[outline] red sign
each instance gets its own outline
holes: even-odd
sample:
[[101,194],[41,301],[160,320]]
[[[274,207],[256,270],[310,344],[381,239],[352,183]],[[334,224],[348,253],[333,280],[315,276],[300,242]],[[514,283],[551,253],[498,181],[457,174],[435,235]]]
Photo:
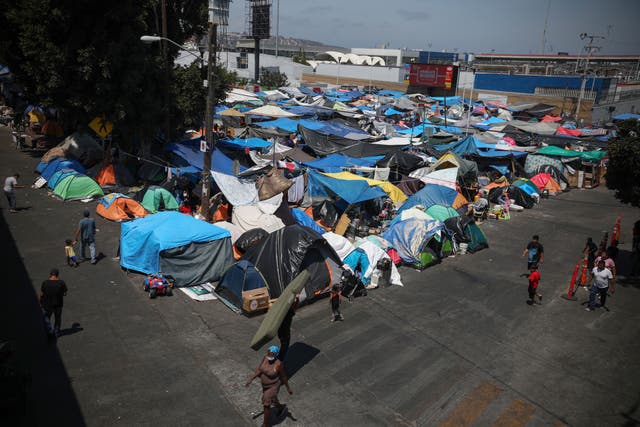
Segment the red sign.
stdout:
[[454,66],[448,65],[416,64],[411,64],[409,76],[409,84],[414,85],[445,88],[449,89],[452,87],[454,70]]

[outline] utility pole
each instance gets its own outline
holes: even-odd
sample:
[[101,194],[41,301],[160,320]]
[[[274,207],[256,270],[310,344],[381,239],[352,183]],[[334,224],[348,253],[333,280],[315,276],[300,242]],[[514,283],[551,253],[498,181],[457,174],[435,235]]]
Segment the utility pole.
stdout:
[[165,98],[165,134],[166,142],[170,142],[170,133],[171,129],[170,120],[171,111],[170,107],[169,84],[169,77],[170,67],[168,59],[167,40],[168,35],[167,28],[166,0],[161,0],[161,26],[163,40],[161,41],[161,45],[164,69],[165,90],[164,94]]
[[207,81],[208,93],[206,107],[206,148],[203,154],[201,213],[207,222],[209,221],[210,199],[211,156],[215,145],[215,136],[213,126],[214,103],[215,89],[213,72],[215,68],[217,41],[217,22],[215,21],[213,12],[210,9],[209,18],[209,25],[207,41],[208,52]]
[[280,0],[276,0],[276,31],[275,50],[275,54],[276,58],[278,57],[279,53],[279,16],[280,4]]
[[548,0],[547,10],[546,13],[544,27],[542,37],[541,48],[541,52],[539,53],[543,54],[545,53],[546,45],[546,36],[548,24],[548,20],[550,11],[551,4],[551,0]]
[[581,86],[576,109],[575,117],[577,122],[579,117],[582,99],[584,96],[587,78],[587,74],[590,57],[593,51],[597,51],[602,47],[593,45],[594,39],[605,39],[605,36],[589,35],[586,33],[581,33],[579,37],[583,40],[588,37],[589,43],[585,46],[584,50],[586,51],[586,58],[582,78]]

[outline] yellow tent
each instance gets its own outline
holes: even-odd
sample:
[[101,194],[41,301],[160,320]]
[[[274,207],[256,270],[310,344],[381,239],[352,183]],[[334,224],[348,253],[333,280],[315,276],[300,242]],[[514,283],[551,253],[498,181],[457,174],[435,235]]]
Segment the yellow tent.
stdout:
[[362,180],[367,182],[371,186],[377,186],[384,190],[395,203],[407,201],[407,196],[396,186],[388,181],[384,181],[366,178],[349,172],[341,172],[339,173],[325,173],[324,175],[334,178],[338,179],[349,180]]

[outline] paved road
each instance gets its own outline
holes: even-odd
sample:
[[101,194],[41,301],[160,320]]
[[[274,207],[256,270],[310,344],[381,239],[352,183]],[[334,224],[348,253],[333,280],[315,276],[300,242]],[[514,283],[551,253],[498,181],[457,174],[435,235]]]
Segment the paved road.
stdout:
[[[631,223],[640,217],[640,211],[618,204],[607,189],[601,188],[588,191],[570,191],[503,222],[488,222],[483,225],[492,247],[476,254],[449,259],[423,272],[401,269],[405,286],[377,290],[344,306],[345,322],[330,324],[328,303],[322,300],[300,310],[294,319],[292,348],[288,365],[294,396],[280,395],[289,404],[291,416],[280,425],[410,425],[441,426],[636,425],[640,417],[640,377],[639,282],[624,280],[609,301],[610,311],[584,312],[582,304],[588,292],[579,290],[577,303],[561,298],[587,235],[599,240],[602,232],[611,228],[618,214],[623,215],[623,260],[629,256]],[[35,386],[29,420],[44,425],[54,414],[70,425],[139,425],[257,425],[261,422],[258,385],[246,390],[242,384],[261,358],[247,346],[261,319],[238,316],[217,302],[196,303],[182,295],[150,301],[141,289],[138,276],[124,274],[114,260],[120,226],[98,219],[98,248],[107,256],[95,267],[85,264],[75,270],[64,267],[62,275],[71,287],[64,312],[64,327],[80,324],[54,346],[47,346],[38,327],[34,288],[38,287],[52,265],[63,265],[63,240],[71,235],[85,205],[77,202],[65,204],[48,196],[45,190],[27,189],[18,196],[18,204],[32,209],[13,215],[3,209],[0,231],[10,244],[14,239],[19,253],[10,264],[11,278],[3,312],[20,346],[26,365],[32,369]],[[526,306],[525,262],[519,255],[532,234],[539,233],[547,255],[542,271],[543,306]],[[0,134],[0,169],[6,173],[17,168],[29,184],[38,160],[16,152]]]

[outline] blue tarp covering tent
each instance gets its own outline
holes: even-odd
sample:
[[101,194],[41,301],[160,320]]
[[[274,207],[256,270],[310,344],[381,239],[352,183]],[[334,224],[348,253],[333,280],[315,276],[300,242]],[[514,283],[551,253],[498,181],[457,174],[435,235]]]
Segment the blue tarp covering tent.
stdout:
[[640,120],[640,114],[626,113],[622,114],[620,114],[612,117],[612,120],[616,121],[633,119]]
[[404,93],[399,91],[387,90],[382,90],[378,92],[377,95],[381,96],[385,96],[395,98],[399,98],[405,95],[404,94]]
[[273,143],[257,137],[251,137],[253,138],[242,139],[238,138],[228,139],[223,139],[218,141],[218,143],[224,146],[234,149],[239,150],[243,150],[247,148],[252,149],[259,149],[271,147]]
[[312,116],[316,115],[320,117],[330,117],[335,112],[331,109],[317,106],[305,106],[293,105],[295,106],[284,107],[285,110],[299,116]]
[[398,222],[390,226],[383,236],[398,253],[403,262],[418,266],[423,263],[421,254],[429,241],[437,233],[444,229],[444,225],[440,221],[434,220],[426,220],[415,218],[410,218]]
[[309,173],[309,178],[307,190],[308,194],[313,198],[328,198],[334,196],[338,197],[350,204],[355,204],[363,201],[387,197],[387,193],[379,187],[370,187],[365,181],[355,180],[342,180],[329,177],[312,170]]
[[255,123],[255,125],[265,128],[275,128],[284,130],[292,133],[297,131],[298,123],[299,125],[299,120],[295,120],[288,118],[277,118],[279,119]]
[[404,114],[404,112],[402,111],[397,110],[393,108],[389,108],[385,110],[384,114],[385,116],[400,115]]
[[166,211],[147,216],[121,225],[120,250],[120,263],[122,267],[147,274],[161,273],[174,276],[177,286],[185,286],[218,280],[231,263],[232,255],[230,233],[226,230],[184,214]]
[[315,222],[311,217],[301,210],[296,208],[291,209],[293,216],[297,223],[301,225],[312,229],[320,234],[324,234],[326,231]]
[[68,176],[73,175],[79,174],[79,172],[73,169],[61,169],[56,172],[51,176],[47,182],[47,186],[51,189],[54,189],[58,183]]
[[300,120],[299,124],[304,127],[315,131],[324,135],[333,135],[352,140],[362,140],[372,138],[372,136],[363,130],[338,123],[329,121],[323,122],[304,120]]
[[[196,168],[201,171],[203,166],[203,154],[199,150],[199,140],[195,141],[187,141],[180,143],[174,143],[168,144],[165,148],[166,151],[170,151],[183,159],[187,164]],[[214,150],[212,154],[212,159],[211,161],[212,167],[211,171],[222,173],[229,175],[233,175],[233,161],[219,150]],[[246,171],[246,167],[240,165],[239,171]]]
[[467,155],[475,155],[481,157],[491,158],[512,157],[519,158],[527,155],[526,152],[500,150],[496,149],[494,144],[488,144],[480,141],[472,136],[468,136],[457,141],[452,142],[448,144],[432,146],[436,150],[442,152],[450,151],[460,156]]
[[427,184],[422,189],[410,196],[400,208],[398,213],[418,205],[422,206],[426,209],[434,205],[452,206],[458,194],[457,191],[451,188],[435,184]]
[[358,158],[351,157],[341,154],[331,154],[327,156],[310,162],[303,163],[305,166],[325,172],[342,172],[342,168],[363,167],[371,167],[375,166],[375,163],[383,157],[381,156]]
[[48,180],[58,171],[64,169],[73,169],[82,174],[87,174],[85,169],[77,160],[68,159],[56,158],[47,163],[41,162],[36,169],[44,179]]
[[520,188],[528,194],[531,195],[536,194],[540,194],[540,190],[538,188],[534,183],[529,180],[522,179],[518,179],[512,183],[514,185]]

